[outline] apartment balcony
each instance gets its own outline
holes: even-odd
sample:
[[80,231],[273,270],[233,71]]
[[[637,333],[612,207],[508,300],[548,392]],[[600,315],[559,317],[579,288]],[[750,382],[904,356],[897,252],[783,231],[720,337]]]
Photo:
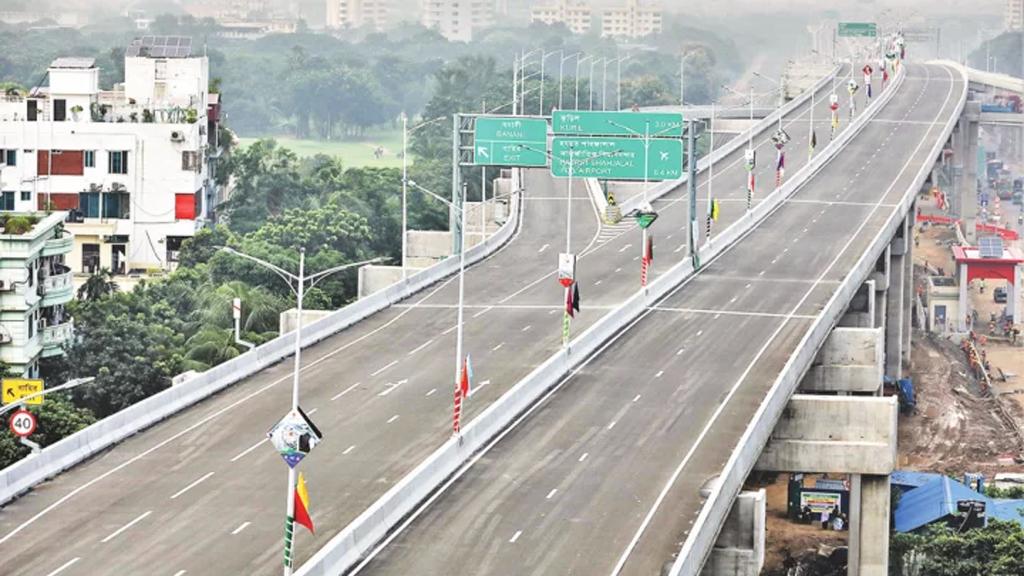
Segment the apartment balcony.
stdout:
[[58,273],[49,275],[39,281],[39,292],[42,297],[41,306],[45,307],[65,304],[71,300],[74,294],[73,275],[71,269],[65,266],[60,266]]
[[73,243],[73,235],[69,232],[63,232],[60,236],[47,240],[42,249],[41,255],[44,257],[64,255],[68,254],[72,251]]
[[42,346],[41,357],[48,357],[63,355],[65,345],[70,342],[74,335],[74,330],[73,319],[68,318],[65,322],[58,324],[42,328]]

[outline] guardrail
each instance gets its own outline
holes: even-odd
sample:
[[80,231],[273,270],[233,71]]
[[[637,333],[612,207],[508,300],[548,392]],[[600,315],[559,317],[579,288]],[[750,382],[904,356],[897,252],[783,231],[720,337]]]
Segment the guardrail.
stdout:
[[[686,258],[658,277],[645,288],[635,293],[616,309],[608,313],[571,341],[569,346],[557,352],[516,384],[463,428],[462,440],[451,437],[335,536],[296,572],[296,576],[322,576],[342,574],[356,566],[397,526],[449,479],[463,472],[475,454],[481,451],[550,390],[572,374],[617,334],[639,320],[651,307],[693,276],[694,270],[690,259]],[[864,126],[869,118],[898,90],[903,78],[901,74],[896,76],[888,89],[839,137],[832,141],[813,160],[798,171],[791,180],[769,195],[742,218],[732,224],[702,248],[702,261],[710,262],[733,246],[737,241],[750,232],[810,178]]]
[[[926,179],[931,165],[926,161],[901,200],[899,209],[893,212],[868,249],[861,256],[797,347],[798,352],[789,359],[742,436],[703,507],[670,571],[670,576],[697,576],[717,538],[718,530],[729,512],[733,500],[756,461],[789,400],[818,351],[864,280],[868,277],[877,261],[909,210],[916,195]],[[953,130],[957,119],[955,115],[944,128],[941,136],[931,150],[931,158],[937,158]],[[965,85],[958,106],[962,111],[967,95],[966,77],[961,73]],[[890,87],[887,91],[890,99],[895,92]]]
[[[12,500],[36,484],[77,464],[85,459],[269,366],[289,357],[293,352],[295,333],[289,332],[174,386],[149,397],[87,427],[0,471],[0,505]],[[457,272],[459,267],[459,257],[450,257],[386,288],[355,302],[303,327],[303,347],[307,347],[329,337],[362,320]],[[514,217],[508,219],[496,234],[466,251],[467,266],[488,257],[512,238],[519,226],[522,205],[518,194],[513,194],[511,200]],[[519,189],[517,182],[513,182],[513,189]]]

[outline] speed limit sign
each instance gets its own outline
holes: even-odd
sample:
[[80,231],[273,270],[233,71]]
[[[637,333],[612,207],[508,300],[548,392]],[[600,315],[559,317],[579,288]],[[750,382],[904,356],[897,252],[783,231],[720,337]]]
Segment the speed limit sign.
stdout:
[[9,426],[12,432],[17,436],[23,438],[30,436],[36,430],[37,422],[34,415],[26,410],[22,409],[14,412],[9,421]]

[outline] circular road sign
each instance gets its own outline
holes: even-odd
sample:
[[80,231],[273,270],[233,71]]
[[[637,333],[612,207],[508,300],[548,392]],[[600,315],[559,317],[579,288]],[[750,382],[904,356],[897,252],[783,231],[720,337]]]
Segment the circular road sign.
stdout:
[[10,417],[9,426],[12,432],[17,436],[23,438],[30,436],[36,430],[37,422],[34,415],[26,410],[22,409],[17,411]]

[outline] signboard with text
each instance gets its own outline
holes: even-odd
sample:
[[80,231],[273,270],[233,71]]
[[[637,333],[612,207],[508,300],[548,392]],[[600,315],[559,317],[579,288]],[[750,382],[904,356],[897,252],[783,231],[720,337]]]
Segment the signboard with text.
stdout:
[[645,145],[643,139],[606,137],[555,137],[552,146],[552,175],[556,177],[569,177],[570,156],[573,164],[572,171],[573,177],[609,180],[645,180],[644,166],[647,166],[646,180],[671,180],[681,178],[683,161],[682,142],[677,140],[651,139],[645,163]]
[[877,27],[876,23],[870,22],[840,22],[838,25],[838,37],[864,37],[873,38],[877,37]]
[[[6,378],[0,382],[2,386],[2,403],[5,405],[15,402],[27,396],[44,391],[44,380],[32,379]],[[26,404],[37,405],[43,404],[43,396],[39,396],[25,402]]]
[[487,117],[478,117],[474,125],[474,163],[478,165],[519,166],[529,166],[542,167],[547,165],[547,121],[539,118]]
[[680,138],[683,134],[683,119],[680,113],[652,113],[589,111],[554,111],[552,118],[552,129],[555,134],[579,135],[626,136],[641,137],[645,136],[661,138]]

